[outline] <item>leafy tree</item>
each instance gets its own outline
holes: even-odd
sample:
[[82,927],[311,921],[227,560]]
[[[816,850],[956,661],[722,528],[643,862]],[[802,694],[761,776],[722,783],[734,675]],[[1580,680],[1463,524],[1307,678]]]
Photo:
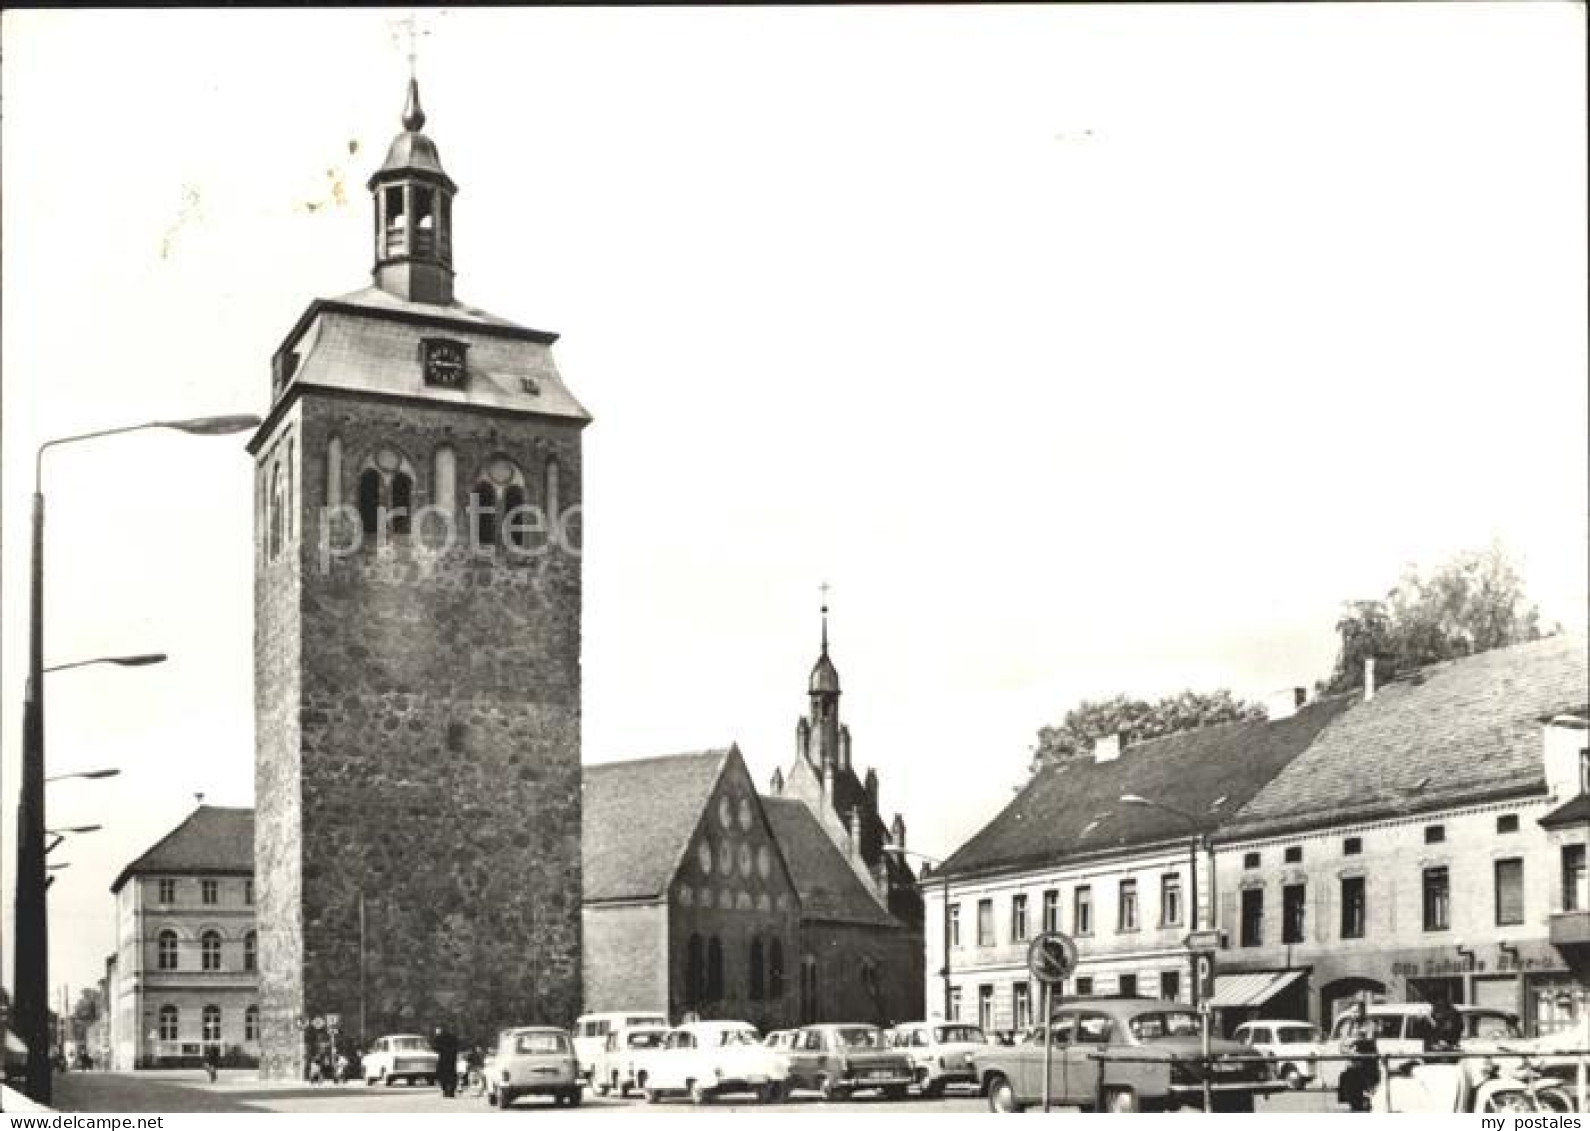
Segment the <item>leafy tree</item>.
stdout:
[[102,995],[98,988],[92,987],[82,988],[72,1014],[73,1019],[81,1022],[90,1023],[99,1019],[101,1015],[103,1007]]
[[1264,718],[1264,707],[1237,699],[1228,689],[1205,693],[1188,690],[1151,702],[1122,695],[1102,700],[1083,701],[1069,711],[1059,725],[1040,728],[1031,768],[1090,754],[1097,738],[1120,733],[1123,747],[1165,735],[1231,721]]
[[1410,566],[1384,599],[1347,602],[1336,625],[1342,641],[1331,677],[1323,686],[1328,691],[1350,690],[1362,685],[1365,658],[1373,657],[1400,671],[1542,637],[1539,609],[1528,599],[1520,574],[1499,542],[1484,549],[1461,553],[1425,576]]

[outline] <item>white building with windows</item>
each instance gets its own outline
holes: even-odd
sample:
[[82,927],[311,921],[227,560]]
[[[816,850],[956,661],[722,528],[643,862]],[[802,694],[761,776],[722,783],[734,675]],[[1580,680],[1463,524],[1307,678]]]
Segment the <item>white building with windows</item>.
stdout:
[[[1076,939],[1080,958],[1077,974],[1062,988],[1063,995],[1131,994],[1190,1001],[1192,992],[1187,933],[1209,923],[1209,855],[1195,846],[1274,778],[1348,705],[1341,697],[1298,706],[1301,696],[1289,692],[1267,720],[1227,723],[1126,746],[1107,738],[1088,756],[1041,768],[1005,809],[949,858],[935,876],[924,881],[927,910],[925,999],[929,1017],[943,1016],[946,999],[951,1019],[976,1021],[986,1030],[1020,1030],[1032,1021],[1041,996],[1025,965],[1028,947],[1037,932],[1060,930]],[[1128,795],[1156,804],[1125,803]]]
[[[1285,985],[1308,1019],[1329,1023],[1349,1000],[1360,997],[1484,1004],[1516,1011],[1529,1032],[1549,1032],[1583,1022],[1590,982],[1590,904],[1584,856],[1590,833],[1587,645],[1583,636],[1566,634],[1417,669],[1360,695],[1360,700],[1220,828],[1215,838],[1222,971],[1252,987]],[[1228,1000],[1228,1026],[1267,1002]]]
[[208,1045],[218,1046],[226,1063],[254,1064],[259,1054],[258,941],[254,900],[254,848],[253,809],[200,806],[180,825],[124,869],[110,889],[116,900],[116,950],[106,964],[112,1069],[199,1064]]

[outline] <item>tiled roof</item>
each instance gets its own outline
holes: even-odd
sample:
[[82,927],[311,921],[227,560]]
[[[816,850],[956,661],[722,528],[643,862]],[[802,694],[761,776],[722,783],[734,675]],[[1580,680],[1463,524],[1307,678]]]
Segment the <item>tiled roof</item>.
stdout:
[[1547,828],[1559,828],[1577,825],[1590,825],[1590,793],[1581,793],[1540,819],[1539,824]]
[[583,774],[583,896],[586,901],[659,898],[666,892],[733,748],[701,752],[585,766]]
[[1330,727],[1307,752],[1254,796],[1221,833],[1222,837],[1313,827],[1345,819],[1361,820],[1543,789],[1542,724],[1553,716],[1582,707],[1590,697],[1590,674],[1584,636],[1561,635],[1428,666],[1381,687],[1369,702],[1359,704]]
[[1186,820],[1157,808],[1122,804],[1119,798],[1129,793],[1168,804],[1200,817],[1208,815],[1201,830],[1212,831],[1219,815],[1236,811],[1305,749],[1318,733],[1348,706],[1349,698],[1339,695],[1308,704],[1287,720],[1232,722],[1174,734],[1126,747],[1116,760],[1099,763],[1087,755],[1040,769],[1007,807],[947,860],[941,871],[956,875],[1052,864],[1067,858],[1111,852],[1187,837],[1190,830]]
[[891,927],[901,925],[872,896],[805,804],[795,799],[772,798],[763,796],[761,802],[800,898],[802,919]]
[[252,874],[254,870],[254,809],[201,806],[171,832],[122,870],[109,890],[115,893],[134,875]]

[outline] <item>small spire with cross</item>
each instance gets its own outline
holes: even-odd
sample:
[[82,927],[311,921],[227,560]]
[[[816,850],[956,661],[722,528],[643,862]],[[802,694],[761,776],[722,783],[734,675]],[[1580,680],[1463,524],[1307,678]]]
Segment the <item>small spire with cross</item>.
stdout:
[[829,583],[825,581],[820,584],[820,592],[822,596],[821,613],[822,626],[821,635],[822,654],[826,655],[828,651],[828,616],[829,610],[828,597],[831,587]]

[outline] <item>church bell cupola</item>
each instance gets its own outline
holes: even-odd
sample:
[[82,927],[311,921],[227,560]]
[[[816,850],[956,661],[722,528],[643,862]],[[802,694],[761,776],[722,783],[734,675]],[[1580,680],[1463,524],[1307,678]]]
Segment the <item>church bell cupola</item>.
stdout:
[[443,169],[435,143],[422,132],[427,117],[421,107],[417,80],[411,77],[402,122],[404,129],[392,142],[383,164],[368,183],[375,205],[375,284],[382,290],[407,301],[449,306],[453,301],[451,206],[457,187]]

